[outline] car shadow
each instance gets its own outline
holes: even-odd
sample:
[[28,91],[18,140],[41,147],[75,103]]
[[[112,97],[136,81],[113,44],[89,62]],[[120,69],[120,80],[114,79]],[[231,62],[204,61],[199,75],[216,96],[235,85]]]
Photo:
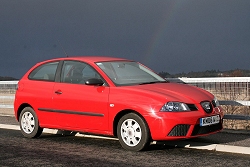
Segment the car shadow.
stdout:
[[[244,133],[236,132],[232,133],[232,131],[228,132],[227,131],[223,131],[218,133],[191,139],[180,140],[166,141],[158,141],[153,143],[155,144],[151,144],[146,151],[160,150],[173,149],[183,147],[191,147],[208,146],[214,144],[226,145],[237,146],[246,147],[250,147],[250,132],[248,133]],[[52,140],[62,140],[62,138],[69,141],[74,140],[74,142],[78,141],[79,142],[85,141],[84,143],[86,144],[86,141],[93,141],[91,143],[94,141],[101,141],[102,145],[106,145],[104,143],[108,144],[112,140],[113,145],[117,145],[117,147],[120,147],[120,145],[117,139],[118,138],[115,138],[109,137],[109,140],[105,139],[98,138],[99,137],[106,137],[104,136],[97,136],[97,138],[93,137],[95,138],[89,137],[80,137],[72,135],[66,135],[58,133],[59,134],[49,134],[43,133],[40,137],[40,138]],[[80,139],[84,138],[84,140]]]
[[194,147],[207,146],[215,144],[220,145],[226,145],[235,146],[246,147],[250,147],[250,132],[248,133],[234,132],[234,134],[231,130],[230,132],[218,132],[220,133],[213,134],[206,136],[190,139],[183,140],[165,141],[160,141],[156,142],[156,144],[150,146],[150,149],[158,149],[156,150],[163,149],[172,149],[178,147]]

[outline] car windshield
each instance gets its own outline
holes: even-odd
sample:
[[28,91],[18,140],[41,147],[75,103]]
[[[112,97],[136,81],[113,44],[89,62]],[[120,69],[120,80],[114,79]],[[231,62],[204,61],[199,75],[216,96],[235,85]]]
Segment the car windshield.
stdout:
[[113,61],[111,62],[100,62],[96,63],[108,76],[117,86],[131,85],[144,84],[149,84],[162,82],[166,82],[166,80],[165,80],[151,70],[137,62],[125,61]]

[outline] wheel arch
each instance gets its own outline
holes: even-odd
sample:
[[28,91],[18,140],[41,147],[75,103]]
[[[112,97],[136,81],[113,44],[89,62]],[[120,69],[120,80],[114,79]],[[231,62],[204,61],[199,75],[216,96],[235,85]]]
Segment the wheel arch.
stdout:
[[24,103],[20,105],[17,111],[17,115],[16,115],[18,122],[19,120],[19,118],[22,111],[25,107],[30,107],[34,110],[32,106],[31,105],[27,103]]

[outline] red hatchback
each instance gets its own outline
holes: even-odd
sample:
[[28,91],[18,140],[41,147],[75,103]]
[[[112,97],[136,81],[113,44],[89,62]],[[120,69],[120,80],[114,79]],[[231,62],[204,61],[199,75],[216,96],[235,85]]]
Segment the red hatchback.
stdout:
[[223,112],[216,99],[212,94],[204,90],[190,85],[174,83],[169,83],[151,70],[140,63],[120,58],[104,57],[68,57],[49,60],[38,63],[27,72],[18,83],[18,88],[16,92],[14,105],[15,117],[19,121],[22,134],[26,137],[33,138],[40,136],[44,128],[60,129],[74,132],[87,133],[116,136],[124,149],[138,151],[147,147],[151,141],[157,141],[183,139],[201,136],[217,132],[222,129],[223,116]]

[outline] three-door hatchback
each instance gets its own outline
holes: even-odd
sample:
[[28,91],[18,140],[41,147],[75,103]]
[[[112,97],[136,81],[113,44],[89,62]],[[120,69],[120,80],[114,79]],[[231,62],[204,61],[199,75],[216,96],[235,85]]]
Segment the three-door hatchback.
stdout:
[[223,111],[215,97],[210,93],[202,89],[185,84],[169,83],[151,70],[140,63],[129,60],[118,58],[85,56],[87,57],[75,57],[59,58],[45,61],[37,64],[28,71],[19,81],[14,103],[15,117],[19,121],[22,134],[26,137],[31,138],[39,137],[44,128],[49,128],[63,130],[69,132],[73,132],[88,133],[118,137],[119,141],[123,148],[134,151],[138,151],[147,147],[151,141],[160,141],[192,138],[218,132],[222,129],[223,115]]

